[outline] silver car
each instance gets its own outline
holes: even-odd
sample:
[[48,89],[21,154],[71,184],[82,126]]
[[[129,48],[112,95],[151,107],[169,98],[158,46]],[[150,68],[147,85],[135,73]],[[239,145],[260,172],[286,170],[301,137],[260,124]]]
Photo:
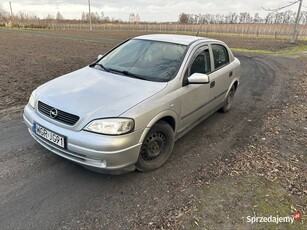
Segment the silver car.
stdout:
[[24,110],[24,121],[34,139],[43,146],[56,154],[92,170],[102,172],[122,172],[136,170],[147,171],[156,169],[165,163],[172,153],[174,142],[206,118],[218,110],[226,112],[231,108],[235,92],[239,84],[240,70],[240,63],[225,43],[217,40],[193,36],[156,34],[141,36],[128,40],[103,55],[99,55],[98,60],[88,66],[45,83],[32,92],[29,101]]

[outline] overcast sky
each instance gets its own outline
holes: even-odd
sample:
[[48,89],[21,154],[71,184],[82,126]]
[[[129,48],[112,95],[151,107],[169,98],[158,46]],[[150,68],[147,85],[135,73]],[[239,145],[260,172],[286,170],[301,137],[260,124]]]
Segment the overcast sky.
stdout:
[[[109,16],[111,18],[120,19],[127,21],[130,13],[138,13],[142,21],[177,21],[178,17],[181,12],[198,14],[213,13],[225,14],[231,12],[249,12],[253,14],[257,12],[262,15],[267,13],[261,7],[270,8],[276,8],[279,6],[286,5],[292,0],[191,0],[189,1],[175,0],[110,0],[91,0],[92,12],[98,12],[99,14],[103,11],[105,16]],[[41,18],[45,18],[49,14],[55,15],[58,11],[66,18],[71,18],[80,19],[81,15],[83,11],[88,12],[88,0],[52,0],[11,0],[14,14],[22,11],[30,14],[34,14]],[[0,6],[7,11],[9,11],[9,0],[0,0]],[[288,9],[296,10],[298,6],[295,6]]]

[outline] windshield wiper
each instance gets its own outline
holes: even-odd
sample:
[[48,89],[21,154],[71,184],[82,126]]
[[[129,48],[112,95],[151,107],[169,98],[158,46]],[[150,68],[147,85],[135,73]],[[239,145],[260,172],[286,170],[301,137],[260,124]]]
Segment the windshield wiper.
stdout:
[[112,72],[114,72],[122,74],[126,76],[128,76],[134,78],[140,79],[143,80],[148,80],[148,79],[142,76],[135,74],[132,73],[128,71],[124,70],[125,71],[119,70],[118,70],[110,68],[109,70]]
[[132,73],[128,71],[123,71],[123,74],[127,76],[139,79],[144,80],[148,80],[148,79],[142,76],[135,74]]
[[99,63],[94,63],[89,66],[92,67],[93,67],[97,65],[103,69],[104,70],[108,72],[110,72],[110,69]]

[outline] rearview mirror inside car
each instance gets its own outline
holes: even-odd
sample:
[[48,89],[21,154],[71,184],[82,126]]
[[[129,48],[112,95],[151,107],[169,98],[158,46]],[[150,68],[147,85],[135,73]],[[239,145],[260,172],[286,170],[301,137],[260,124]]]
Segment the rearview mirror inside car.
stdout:
[[192,74],[189,78],[188,76],[188,80],[189,84],[208,84],[210,82],[209,77],[208,75],[199,73],[196,73]]
[[99,54],[97,60],[101,59],[103,56],[101,53],[100,56]]

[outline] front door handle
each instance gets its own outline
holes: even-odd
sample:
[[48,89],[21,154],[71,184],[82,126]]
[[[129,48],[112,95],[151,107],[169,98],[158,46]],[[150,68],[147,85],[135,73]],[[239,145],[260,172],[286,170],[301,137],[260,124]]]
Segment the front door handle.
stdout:
[[215,81],[212,81],[210,84],[210,88],[213,88],[215,85]]
[[233,76],[233,72],[232,70],[229,74],[229,77],[232,77]]

